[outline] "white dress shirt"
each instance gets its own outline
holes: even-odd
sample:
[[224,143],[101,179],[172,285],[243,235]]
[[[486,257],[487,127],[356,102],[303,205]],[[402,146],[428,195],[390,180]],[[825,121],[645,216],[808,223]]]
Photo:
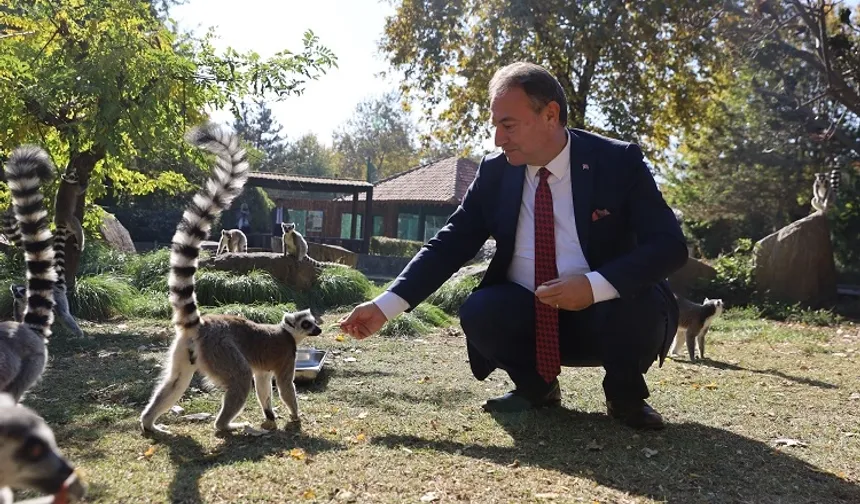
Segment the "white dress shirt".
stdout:
[[[591,271],[583,253],[576,229],[572,189],[570,178],[570,141],[568,132],[567,143],[560,153],[545,166],[551,173],[547,180],[552,196],[555,228],[556,260],[559,277],[563,278],[583,273],[590,282],[595,303],[619,297],[617,290],[599,272]],[[507,272],[508,280],[516,283],[531,291],[535,291],[534,278],[534,263],[535,259],[534,238],[534,204],[535,194],[539,181],[538,171],[542,166],[528,165],[523,186],[522,201],[518,218],[513,257]],[[381,310],[389,321],[409,308],[408,303],[395,293],[387,291],[377,296],[373,301]]]

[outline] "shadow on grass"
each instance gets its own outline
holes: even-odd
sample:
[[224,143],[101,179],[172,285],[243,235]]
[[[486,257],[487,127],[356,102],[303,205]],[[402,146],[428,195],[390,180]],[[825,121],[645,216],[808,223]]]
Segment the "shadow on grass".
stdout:
[[155,438],[156,442],[162,443],[167,447],[172,464],[175,469],[174,476],[169,488],[170,502],[204,503],[199,486],[201,477],[209,470],[237,462],[258,461],[268,456],[278,454],[288,454],[290,449],[301,448],[311,457],[321,452],[346,449],[341,445],[324,439],[306,436],[300,432],[291,432],[280,430],[266,436],[265,443],[260,442],[260,438],[244,435],[226,436],[223,443],[213,452],[209,452],[192,438],[182,435],[177,435]]
[[[475,445],[447,440],[434,440],[408,435],[391,435],[374,438],[373,442],[391,448],[403,446],[465,456],[506,466],[515,462],[590,480],[616,490],[669,503],[716,502],[797,503],[803,502],[860,503],[860,487],[820,470],[790,454],[777,451],[766,444],[728,431],[695,423],[669,424],[661,434],[639,434],[610,420],[604,414],[588,413],[559,408],[553,410],[520,414],[494,415],[495,419],[514,440],[513,447]],[[587,448],[593,439],[603,445],[598,451]],[[642,451],[647,447],[658,452],[649,458]]]
[[826,389],[835,389],[840,388],[836,385],[810,378],[794,376],[774,369],[759,369],[747,368],[737,365],[713,360],[707,358],[703,359],[698,359],[693,362],[686,361],[687,364],[701,365],[723,370],[742,371],[746,371],[751,373],[767,375],[784,379],[800,384]]

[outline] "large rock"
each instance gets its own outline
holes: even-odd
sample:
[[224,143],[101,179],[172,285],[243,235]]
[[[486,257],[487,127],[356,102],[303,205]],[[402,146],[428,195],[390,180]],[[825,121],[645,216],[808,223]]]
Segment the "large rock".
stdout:
[[251,253],[227,253],[217,256],[213,256],[200,262],[200,266],[220,270],[228,271],[241,274],[256,270],[268,271],[272,276],[284,284],[300,291],[309,290],[315,282],[318,274],[310,262],[299,263],[291,257],[286,257],[279,253],[265,252],[253,252]]
[[[328,262],[342,264],[355,268],[358,262],[358,254],[339,246],[309,242],[308,245],[308,255],[315,260],[322,262]],[[283,253],[283,241],[281,237],[271,237],[271,251],[277,253]]]
[[711,266],[695,258],[689,257],[685,265],[668,277],[668,281],[672,290],[677,294],[685,297],[689,296],[692,289],[701,281],[705,281],[710,280],[716,277],[716,270]]
[[797,302],[812,307],[821,307],[831,305],[837,299],[836,272],[829,226],[826,218],[821,212],[816,212],[787,226],[757,242],[754,251],[755,282],[758,290],[767,292],[770,298],[793,303]]
[[100,227],[100,231],[106,243],[113,249],[123,252],[134,253],[136,249],[129,232],[112,214],[106,214],[102,220]]

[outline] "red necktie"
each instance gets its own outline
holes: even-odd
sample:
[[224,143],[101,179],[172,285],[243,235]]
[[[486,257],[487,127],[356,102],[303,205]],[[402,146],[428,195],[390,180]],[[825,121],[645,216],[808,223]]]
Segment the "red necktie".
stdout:
[[[534,209],[535,243],[535,288],[547,281],[557,278],[557,273],[552,195],[546,179],[551,173],[543,166],[539,171],[540,180],[535,194]],[[560,373],[560,361],[558,337],[559,328],[558,311],[555,307],[544,304],[535,296],[536,334],[536,356],[538,373],[549,383]]]

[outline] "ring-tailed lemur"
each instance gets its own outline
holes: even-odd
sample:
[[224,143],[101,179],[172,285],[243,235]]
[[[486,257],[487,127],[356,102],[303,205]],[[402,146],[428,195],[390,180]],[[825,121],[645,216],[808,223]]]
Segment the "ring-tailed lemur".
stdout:
[[155,424],[156,420],[178,401],[189,385],[194,373],[199,370],[211,381],[225,390],[221,409],[215,421],[215,427],[218,432],[231,431],[244,426],[233,422],[244,406],[253,381],[260,404],[266,417],[265,427],[276,420],[271,403],[271,387],[273,373],[282,400],[289,409],[293,420],[298,420],[298,408],[294,383],[296,346],[305,336],[321,334],[321,330],[309,310],[285,314],[280,324],[259,324],[240,317],[224,315],[200,315],[194,291],[200,244],[208,234],[214,219],[241,193],[248,176],[248,166],[245,150],[240,147],[238,136],[226,133],[212,124],[192,131],[189,137],[190,142],[217,155],[215,172],[184,213],[173,238],[170,261],[171,269],[168,281],[176,335],[169,351],[164,373],[140,419],[143,432],[170,432]]
[[680,355],[682,346],[685,341],[691,361],[695,360],[695,348],[698,344],[700,356],[704,359],[705,351],[705,337],[713,320],[723,312],[724,306],[722,299],[711,299],[705,298],[703,303],[699,304],[682,297],[675,295],[679,308],[679,315],[678,330],[669,353],[675,356]]
[[306,260],[312,264],[315,268],[320,269],[324,266],[323,263],[312,258],[308,254],[309,247],[306,239],[297,231],[295,223],[281,223],[282,230],[283,252],[284,256],[293,256],[298,263]]
[[13,151],[7,162],[5,169],[6,179],[11,193],[14,213],[22,236],[26,267],[26,304],[22,322],[0,322],[0,392],[8,392],[17,402],[38,380],[44,371],[48,357],[47,340],[51,333],[54,303],[54,286],[57,276],[53,264],[52,236],[48,226],[47,212],[44,206],[41,186],[54,175],[55,169],[46,152],[36,146],[22,146]]
[[224,252],[236,252],[247,253],[247,236],[239,229],[224,229],[221,233],[221,237],[216,251],[216,255],[219,255]]
[[814,209],[823,213],[827,212],[828,210],[835,201],[839,188],[841,176],[840,170],[835,169],[827,173],[816,173],[813,185],[813,197],[811,203]]
[[40,498],[24,501],[18,504],[74,502],[83,498],[86,493],[86,487],[79,478],[70,462],[59,452],[53,432],[43,419],[32,410],[22,405],[18,405],[9,394],[0,393],[0,504],[13,504],[12,489],[28,489],[53,495],[49,498]]

